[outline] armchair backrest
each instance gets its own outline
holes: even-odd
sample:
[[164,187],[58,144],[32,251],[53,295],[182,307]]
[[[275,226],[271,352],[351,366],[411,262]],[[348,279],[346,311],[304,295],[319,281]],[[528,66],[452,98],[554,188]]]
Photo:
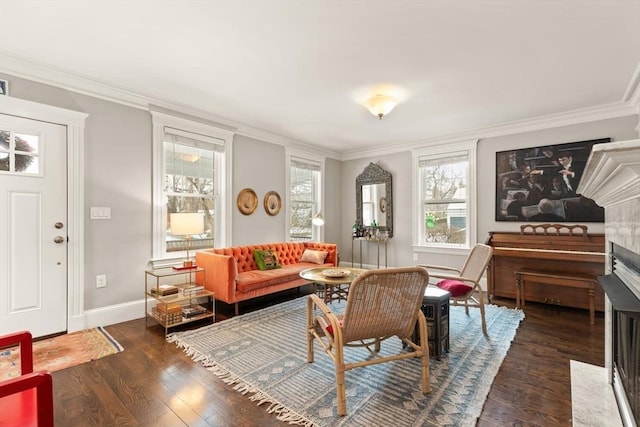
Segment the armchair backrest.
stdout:
[[409,337],[414,329],[429,277],[427,270],[422,267],[404,267],[387,269],[369,270],[359,275],[350,286],[343,320],[342,333],[344,342],[391,336]]
[[472,249],[464,264],[460,273],[460,276],[471,279],[478,283],[487,267],[492,257],[493,248],[490,246],[482,244],[476,244]]

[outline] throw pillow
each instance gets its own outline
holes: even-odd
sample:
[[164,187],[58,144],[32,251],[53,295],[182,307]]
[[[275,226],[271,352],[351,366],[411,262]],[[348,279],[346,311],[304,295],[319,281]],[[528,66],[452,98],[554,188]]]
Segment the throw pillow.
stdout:
[[[334,335],[333,326],[330,322],[327,322],[328,324],[326,328],[326,330],[329,334],[333,336]],[[339,327],[342,327],[343,325],[344,320],[343,319],[339,319]]]
[[279,263],[275,251],[271,250],[254,250],[254,258],[259,270],[266,270],[279,268],[283,267]]
[[305,249],[299,262],[308,262],[318,264],[324,264],[326,258],[328,254],[328,251],[313,250],[309,249]]
[[451,279],[446,279],[438,282],[436,286],[451,293],[451,297],[458,297],[462,296],[466,294],[473,289],[473,287],[462,282],[457,280]]

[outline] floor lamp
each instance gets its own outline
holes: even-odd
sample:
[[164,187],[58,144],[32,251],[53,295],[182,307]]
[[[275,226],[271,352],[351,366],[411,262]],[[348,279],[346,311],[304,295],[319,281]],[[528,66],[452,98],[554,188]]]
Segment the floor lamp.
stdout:
[[183,267],[193,267],[193,261],[190,260],[189,253],[193,236],[204,233],[204,213],[170,213],[170,219],[171,235],[184,236],[187,244],[187,258],[183,263]]

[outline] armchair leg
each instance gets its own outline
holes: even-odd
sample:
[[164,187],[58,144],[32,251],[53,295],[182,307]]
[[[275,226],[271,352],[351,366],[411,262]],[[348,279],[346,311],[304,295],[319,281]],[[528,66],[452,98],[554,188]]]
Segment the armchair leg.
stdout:
[[314,337],[313,333],[314,329],[313,310],[313,303],[310,298],[307,302],[307,363],[313,363],[314,359]]
[[336,360],[336,376],[337,398],[337,412],[339,416],[344,416],[347,414],[346,401],[346,393],[345,376],[344,365],[339,365]]
[[430,360],[428,342],[428,336],[426,320],[421,312],[418,319],[418,324],[420,340],[420,344],[422,355],[420,359],[421,367],[421,390],[423,394],[431,393],[430,379],[429,364]]
[[479,305],[481,316],[482,328],[483,334],[488,335],[485,317],[485,309],[484,298],[482,292],[480,292],[478,300],[479,301]]

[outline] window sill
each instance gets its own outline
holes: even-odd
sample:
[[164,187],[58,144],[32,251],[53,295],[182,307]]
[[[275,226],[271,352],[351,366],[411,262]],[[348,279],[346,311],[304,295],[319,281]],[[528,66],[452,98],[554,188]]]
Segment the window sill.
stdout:
[[414,253],[431,253],[436,254],[459,255],[467,255],[470,250],[470,247],[464,246],[440,245],[412,245],[412,249]]

